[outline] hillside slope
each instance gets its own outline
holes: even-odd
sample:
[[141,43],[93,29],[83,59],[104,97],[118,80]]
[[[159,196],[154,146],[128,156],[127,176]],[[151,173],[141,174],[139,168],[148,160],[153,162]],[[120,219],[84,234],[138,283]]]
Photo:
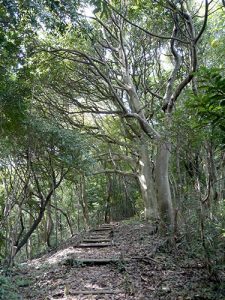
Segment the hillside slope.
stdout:
[[23,300],[50,300],[58,299],[63,300],[88,299],[92,300],[109,299],[119,300],[128,299],[155,299],[225,299],[225,290],[221,283],[210,282],[208,274],[201,261],[189,257],[177,245],[176,249],[171,249],[166,239],[162,239],[155,233],[155,229],[146,223],[138,223],[134,224],[115,224],[110,226],[104,225],[99,228],[74,237],[69,240],[56,251],[51,252],[39,258],[26,262],[13,269],[13,279]]

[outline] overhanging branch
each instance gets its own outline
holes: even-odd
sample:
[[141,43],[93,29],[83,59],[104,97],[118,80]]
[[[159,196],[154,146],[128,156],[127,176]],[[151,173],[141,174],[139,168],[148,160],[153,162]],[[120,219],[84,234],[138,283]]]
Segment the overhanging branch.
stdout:
[[127,172],[119,170],[113,169],[106,169],[102,170],[95,172],[90,175],[91,176],[102,174],[117,174],[127,176],[137,177],[137,174],[131,172]]

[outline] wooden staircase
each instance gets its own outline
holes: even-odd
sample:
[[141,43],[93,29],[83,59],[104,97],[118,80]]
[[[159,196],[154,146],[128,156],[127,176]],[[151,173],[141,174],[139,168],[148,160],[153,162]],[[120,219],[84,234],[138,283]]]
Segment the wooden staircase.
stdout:
[[[81,242],[73,247],[76,249],[80,249],[88,255],[84,258],[69,258],[65,260],[63,264],[73,267],[86,267],[99,266],[99,267],[110,264],[112,265],[121,263],[121,259],[117,257],[103,257],[99,258],[100,249],[109,247],[114,247],[114,226],[109,224],[104,224],[99,227],[94,229],[89,230],[86,235],[81,241]],[[52,299],[100,299],[114,299],[114,295],[121,295],[125,293],[120,290],[116,289],[112,289],[112,287],[107,288],[102,288],[87,289],[73,290],[68,290],[67,292],[54,294]],[[97,256],[97,258],[89,257],[88,252],[89,249],[92,249]],[[61,296],[68,296],[68,298],[58,298]],[[103,298],[104,296],[108,298]],[[90,274],[91,277],[91,271]]]

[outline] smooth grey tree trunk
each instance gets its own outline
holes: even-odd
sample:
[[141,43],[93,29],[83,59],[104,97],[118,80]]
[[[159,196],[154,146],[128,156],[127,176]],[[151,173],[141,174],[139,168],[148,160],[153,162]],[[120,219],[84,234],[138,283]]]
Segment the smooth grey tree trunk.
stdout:
[[150,160],[148,147],[146,143],[143,143],[140,147],[140,155],[139,164],[138,179],[142,196],[144,202],[145,210],[145,219],[150,220],[156,220],[158,217],[158,210],[154,183],[153,174],[153,166]]
[[89,227],[89,214],[88,203],[86,191],[86,182],[85,175],[83,174],[81,175],[80,184],[80,199],[79,199],[81,207],[82,207],[83,217],[85,229],[88,229]]
[[170,150],[171,146],[168,142],[161,141],[163,142],[159,142],[157,151],[156,162],[156,173],[155,171],[156,177],[156,178],[157,199],[161,224],[165,229],[167,228],[172,230],[174,221],[174,214],[172,201],[169,181],[168,166],[170,154]]

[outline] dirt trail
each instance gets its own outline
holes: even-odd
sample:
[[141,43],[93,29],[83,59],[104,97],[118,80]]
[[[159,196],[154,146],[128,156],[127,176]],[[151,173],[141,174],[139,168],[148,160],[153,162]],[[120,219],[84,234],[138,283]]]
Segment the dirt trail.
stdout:
[[151,225],[138,223],[131,225],[103,225],[95,230],[87,232],[81,236],[77,236],[71,239],[58,250],[47,254],[41,257],[22,264],[14,271],[14,281],[18,283],[18,278],[22,279],[19,285],[19,290],[23,300],[95,300],[122,300],[173,299],[181,300],[200,299],[225,299],[220,289],[213,290],[214,286],[207,279],[207,274],[201,263],[182,257],[180,252],[168,253],[168,246],[166,240],[160,239]]

